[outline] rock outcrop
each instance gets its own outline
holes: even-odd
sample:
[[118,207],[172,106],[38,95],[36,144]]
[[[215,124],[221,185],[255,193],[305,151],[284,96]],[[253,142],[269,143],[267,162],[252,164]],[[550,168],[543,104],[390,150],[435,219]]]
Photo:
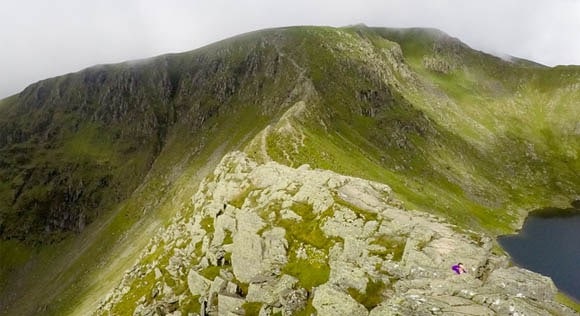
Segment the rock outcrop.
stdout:
[[365,316],[369,314],[365,307],[339,288],[327,284],[317,287],[316,289],[313,301],[313,306],[315,307],[319,315],[342,315]]
[[[128,272],[119,287],[100,304],[97,314],[105,314],[123,306],[132,306],[130,312],[139,315],[167,314],[220,315],[270,315],[274,314],[291,315],[300,311],[322,315],[448,315],[543,314],[570,315],[575,313],[554,301],[556,289],[550,278],[516,267],[510,267],[508,258],[493,251],[493,239],[483,234],[463,230],[434,215],[401,208],[388,186],[323,170],[313,170],[306,166],[295,169],[272,162],[258,164],[239,151],[227,155],[212,174],[202,184],[192,200],[192,208],[183,210],[167,228],[154,237],[134,268]],[[449,268],[460,260],[469,272],[458,276]]]

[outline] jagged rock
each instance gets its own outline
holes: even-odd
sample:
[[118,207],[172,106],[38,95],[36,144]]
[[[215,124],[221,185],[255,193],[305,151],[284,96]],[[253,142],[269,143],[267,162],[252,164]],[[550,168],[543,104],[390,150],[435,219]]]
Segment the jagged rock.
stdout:
[[163,283],[163,288],[161,292],[163,293],[164,301],[169,302],[167,303],[172,303],[178,300],[176,298],[175,296],[175,292],[174,292],[172,287],[165,283]]
[[135,309],[133,313],[134,316],[153,316],[164,315],[168,316],[171,315],[176,316],[180,316],[181,312],[177,310],[177,302],[172,302],[160,301],[147,306],[140,303]]
[[470,300],[454,296],[433,296],[428,299],[425,303],[425,305],[428,305],[428,309],[438,311],[445,315],[457,314],[464,315],[472,315],[491,316],[495,314],[492,310],[484,306],[479,305],[474,302]]
[[[293,199],[298,202],[307,204],[312,205],[314,214],[318,214],[327,210],[334,202],[334,200],[330,192],[319,183],[315,183],[306,183],[301,186],[299,191],[294,195]],[[318,176],[323,175],[319,172]]]
[[156,311],[154,307],[150,306],[146,306],[142,304],[139,304],[135,309],[133,313],[133,316],[152,316],[156,315]]
[[505,269],[498,269],[492,272],[487,281],[486,286],[502,289],[502,292],[511,295],[531,298],[535,300],[549,300],[553,298],[557,292],[557,289],[552,280],[548,277],[526,270],[516,267],[512,267]]
[[450,73],[453,69],[451,65],[446,61],[442,58],[438,56],[429,56],[423,58],[423,64],[425,68],[431,71],[437,72],[439,73],[446,74]]
[[[252,229],[246,226],[246,222],[252,224],[252,219],[248,220],[239,220],[237,233],[233,236],[234,246],[232,250],[232,263],[233,271],[237,279],[243,282],[248,283],[261,274],[264,273],[262,255],[263,254],[262,239],[256,232],[261,226],[257,229]],[[256,214],[253,219],[253,220],[262,221]]]
[[486,307],[474,304],[459,306],[451,306],[440,310],[442,315],[464,315],[485,316],[492,316],[496,314],[493,311]]
[[339,243],[333,246],[330,251],[329,258],[329,262],[331,269],[329,281],[335,284],[340,285],[343,289],[352,288],[356,289],[361,292],[365,291],[368,281],[365,267],[360,265],[367,259],[365,252],[365,242],[353,238],[345,239],[344,245]]
[[258,314],[258,316],[270,316],[273,314],[273,310],[272,306],[266,305],[262,305]]
[[241,211],[236,218],[238,222],[237,232],[234,236],[234,242],[232,252],[232,264],[234,273],[237,279],[245,283],[266,281],[274,275],[279,274],[279,267],[283,265],[287,262],[286,255],[287,242],[285,238],[285,229],[277,227],[264,232],[261,237],[257,233],[265,224],[261,218],[254,213]]
[[208,292],[211,282],[211,281],[202,276],[197,272],[195,270],[191,269],[188,275],[187,279],[188,287],[192,295],[204,295]]
[[405,277],[406,273],[403,269],[403,267],[398,263],[391,260],[386,260],[388,261],[383,261],[381,265],[381,270],[386,272],[387,274],[392,276],[398,279],[401,279]]
[[198,265],[200,269],[203,269],[209,267],[210,265],[209,259],[205,256],[201,258],[199,263]]
[[182,253],[176,251],[174,255],[169,259],[169,263],[166,268],[167,272],[172,276],[175,277],[180,276],[183,272],[182,268],[186,267],[185,266],[186,260]]
[[291,179],[286,176],[289,174],[288,170],[286,166],[281,167],[277,164],[273,162],[268,162],[259,168],[255,168],[249,172],[248,177],[253,186],[259,189],[270,188],[274,191],[276,191],[287,188],[291,184]]
[[226,233],[229,232],[233,235],[236,231],[236,221],[234,217],[227,213],[221,214],[215,219],[214,224],[214,230],[213,238],[211,243],[213,247],[217,247],[221,246],[224,242],[224,238],[226,237]]
[[[288,246],[288,242],[285,237],[286,233],[285,229],[279,227],[275,227],[270,230],[264,231],[262,234],[263,243],[264,247],[264,255],[265,261],[271,265],[271,267],[275,269],[284,265],[287,263],[286,252]],[[269,267],[265,267],[266,269]]]
[[[522,316],[527,315],[543,315],[547,316],[556,314],[558,313],[550,313],[543,304],[534,304],[534,301],[525,300],[524,298],[511,298],[495,306],[493,306],[496,313],[502,315],[518,315]],[[562,315],[572,315],[572,313],[559,314]]]
[[328,316],[341,315],[366,316],[369,314],[365,307],[356,301],[349,295],[331,285],[321,285],[315,289],[314,293],[313,304],[320,316],[330,315]]
[[157,280],[161,278],[163,275],[161,271],[157,266],[154,270],[155,275],[155,279]]
[[244,299],[236,296],[224,295],[220,294],[218,297],[218,315],[244,315],[244,310],[242,306],[245,302]]
[[372,213],[376,213],[384,206],[385,202],[382,198],[383,194],[386,198],[392,192],[388,186],[377,183],[373,183],[373,186],[369,185],[369,182],[361,179],[351,178],[346,184],[338,189],[338,194],[341,199],[359,209]]
[[237,293],[239,289],[238,285],[232,282],[228,282],[227,287],[226,285],[225,293],[229,294],[233,294],[232,295]]
[[326,235],[332,237],[350,238],[363,237],[363,232],[364,220],[358,217],[356,213],[349,209],[345,207],[336,207],[334,211],[334,216],[330,218],[326,221],[322,227],[323,230]]
[[302,221],[302,217],[291,210],[289,209],[282,209],[280,212],[281,217],[282,219],[286,219],[293,220],[298,222]]
[[[208,300],[209,302],[213,302],[217,297],[220,294],[224,293],[227,287],[228,283],[229,282],[225,280],[218,276],[217,275],[211,284],[209,291]],[[235,292],[233,293],[229,293],[231,294],[235,294]]]
[[151,295],[150,296],[151,298],[155,298],[159,295],[160,291],[160,284],[156,284],[151,291]]
[[284,315],[294,315],[298,311],[302,310],[306,306],[308,297],[308,293],[305,289],[301,288],[299,289],[290,291],[286,294],[281,296],[280,301],[284,310]]
[[247,283],[255,276],[261,272],[262,246],[262,242],[261,238],[257,233],[265,224],[261,218],[255,213],[247,211],[240,211],[237,215],[237,231],[233,238],[232,262],[234,273],[239,280]]
[[281,278],[263,283],[253,283],[249,284],[248,293],[245,299],[249,302],[261,302],[273,306],[280,307],[282,298],[290,293],[295,285],[298,281],[296,278],[288,275],[283,275]]
[[399,307],[384,302],[371,310],[369,314],[369,316],[396,316],[403,315],[405,314],[399,313]]
[[[556,289],[550,279],[519,268],[507,268],[508,257],[493,254],[491,238],[475,232],[463,232],[435,215],[402,209],[392,199],[390,189],[385,185],[308,168],[294,169],[271,162],[259,166],[240,153],[233,153],[226,156],[209,181],[203,183],[193,199],[196,211],[192,218],[182,217],[153,239],[164,244],[162,248],[170,263],[165,267],[158,265],[161,260],[132,268],[118,287],[99,307],[101,315],[122,298],[133,280],[152,273],[161,281],[166,270],[182,287],[186,275],[190,291],[176,303],[188,301],[190,296],[199,295],[202,315],[236,315],[245,312],[240,308],[245,301],[263,303],[259,314],[266,316],[274,314],[291,315],[304,308],[309,294],[304,288],[297,288],[298,277],[281,274],[289,260],[300,260],[325,274],[328,270],[328,279],[313,290],[313,305],[319,315],[368,315],[367,309],[348,294],[351,290],[382,298],[382,302],[371,311],[370,315],[483,315],[519,313],[538,314],[548,311],[556,315],[567,315],[571,312],[553,300]],[[159,283],[153,304],[146,306],[143,299],[136,311],[142,314],[161,309],[169,311],[176,298],[168,284]],[[450,267],[460,261],[468,268],[468,274],[456,275]],[[208,273],[220,271],[212,282],[195,271],[207,268]],[[309,225],[309,231],[298,234],[291,225]],[[244,300],[241,296],[243,290],[233,282],[250,284]],[[149,245],[143,259],[156,246]],[[237,207],[228,204],[234,196]],[[229,233],[234,243],[225,242]],[[237,194],[233,195],[226,190],[234,190]]]
[[524,297],[511,297],[501,293],[501,290],[496,293],[482,294],[477,294],[473,297],[473,301],[481,305],[487,306],[499,315],[556,315],[565,316],[578,314],[567,307],[552,301],[541,301],[531,300]]

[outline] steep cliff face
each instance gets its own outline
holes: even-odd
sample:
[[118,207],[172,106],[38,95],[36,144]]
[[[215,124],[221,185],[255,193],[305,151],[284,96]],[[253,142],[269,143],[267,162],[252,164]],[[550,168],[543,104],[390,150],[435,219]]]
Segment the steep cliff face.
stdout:
[[271,117],[281,109],[298,75],[276,51],[276,39],[272,35],[246,40],[241,39],[229,45],[217,45],[191,53],[163,56],[139,62],[92,67],[81,72],[43,81],[26,88],[23,92],[5,101],[1,109],[0,141],[2,184],[0,195],[0,234],[3,239],[40,240],[59,236],[58,232],[79,231],[100,213],[125,199],[142,181],[170,137],[200,137],[202,129],[219,128],[208,124],[226,124],[237,120],[236,116],[240,111],[253,112],[256,116]]
[[[408,209],[416,209],[421,219],[428,211],[454,227],[490,236],[518,228],[527,210],[542,205],[565,205],[578,195],[580,91],[580,68],[572,66],[550,68],[524,61],[508,62],[472,49],[442,32],[422,29],[398,30],[358,26],[345,28],[299,27],[266,30],[240,36],[190,52],[166,55],[141,61],[93,67],[76,73],[39,82],[0,103],[0,264],[0,312],[7,314],[85,314],[96,309],[96,298],[108,294],[150,241],[151,234],[181,211],[187,224],[206,218],[202,226],[217,218],[197,213],[204,208],[189,203],[201,180],[231,150],[242,150],[257,164],[274,162],[294,168],[303,165],[389,185],[389,197]],[[291,210],[304,219],[295,227],[307,227],[309,233],[289,232],[291,216],[278,223],[278,209],[268,209],[277,219],[263,218],[277,263],[258,262],[253,268],[292,269],[276,276],[277,283],[300,284],[293,299],[321,307],[327,303],[308,301],[314,287],[341,298],[347,295],[365,307],[363,286],[336,288],[313,276],[297,276],[304,263],[333,276],[317,257],[335,246],[338,257],[348,243],[322,227],[334,215],[303,210]],[[204,290],[207,282],[217,270],[207,247],[188,254],[188,268]],[[135,283],[138,292],[114,298],[109,307],[127,311],[141,305],[145,310],[162,301],[145,296],[145,302],[137,301],[152,287]],[[291,265],[294,239],[303,239],[314,247],[299,264]],[[183,271],[164,281],[176,292],[187,293],[189,304],[196,304],[191,292],[185,292]],[[256,283],[251,275],[241,275],[231,266],[238,282],[226,276],[218,287]],[[387,289],[387,276],[367,267],[370,285]],[[389,236],[395,240],[387,248],[407,243],[414,229],[406,228]],[[409,311],[417,311],[403,288],[390,290]],[[264,232],[251,226],[246,237],[257,246]],[[477,260],[501,256],[479,246],[472,251],[484,251],[472,266],[483,265]],[[182,244],[155,255],[171,257],[182,248]],[[395,257],[412,251],[404,249],[384,251]],[[228,296],[221,303],[235,306],[242,301]],[[160,270],[174,271],[170,263],[158,262]],[[243,254],[232,252],[232,261],[245,261]],[[451,235],[469,243],[470,234]],[[198,269],[204,256],[212,264]],[[201,235],[214,236],[204,225]],[[485,286],[472,279],[474,288]],[[378,211],[370,216],[388,216]],[[382,252],[381,260],[391,260]]]

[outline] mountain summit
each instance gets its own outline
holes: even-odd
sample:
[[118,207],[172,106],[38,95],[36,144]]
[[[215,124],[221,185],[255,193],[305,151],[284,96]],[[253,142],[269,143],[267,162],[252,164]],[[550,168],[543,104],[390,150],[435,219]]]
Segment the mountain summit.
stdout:
[[[209,311],[253,311],[291,313],[316,310],[322,315],[336,312],[332,299],[343,298],[362,314],[399,305],[403,313],[476,304],[480,314],[509,310],[509,305],[487,304],[489,297],[455,291],[437,293],[430,285],[459,280],[444,277],[450,258],[465,255],[474,273],[464,289],[492,291],[509,269],[494,236],[519,229],[527,210],[546,205],[565,205],[578,196],[580,163],[580,66],[547,67],[519,59],[508,61],[471,49],[462,42],[437,30],[355,27],[293,27],[265,30],[237,36],[190,52],[160,56],[138,62],[99,66],[33,84],[20,93],[0,101],[0,280],[0,313],[9,315],[114,313],[179,312],[200,312],[204,298]],[[567,309],[552,301],[555,291],[551,282],[534,275],[538,282],[520,294],[534,299],[523,299],[507,289],[499,299],[525,311],[547,310],[565,315]],[[299,198],[299,188],[282,187],[286,171],[272,172],[255,181],[228,181],[241,173],[250,175],[263,167],[293,168],[298,186],[309,189]],[[362,181],[366,184],[343,193],[335,181]],[[355,248],[368,257],[373,267],[352,262]],[[470,245],[468,249],[445,241],[456,237]],[[417,221],[433,228],[418,237]],[[240,253],[241,240],[257,247]],[[519,270],[513,275],[527,279],[531,272]],[[424,275],[416,271],[436,272],[442,279]],[[236,150],[236,161],[221,159]],[[266,298],[271,289],[287,293]],[[344,276],[349,266],[355,275]],[[326,194],[322,200],[307,197]]]

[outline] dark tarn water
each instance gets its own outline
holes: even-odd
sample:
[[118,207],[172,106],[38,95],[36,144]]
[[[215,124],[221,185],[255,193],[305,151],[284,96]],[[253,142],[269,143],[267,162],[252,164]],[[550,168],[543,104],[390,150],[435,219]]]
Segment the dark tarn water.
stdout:
[[559,289],[580,302],[580,201],[575,201],[572,208],[566,209],[546,208],[532,212],[526,220],[520,233],[516,235],[499,236],[498,241],[511,256],[515,263],[528,269],[551,277]]

